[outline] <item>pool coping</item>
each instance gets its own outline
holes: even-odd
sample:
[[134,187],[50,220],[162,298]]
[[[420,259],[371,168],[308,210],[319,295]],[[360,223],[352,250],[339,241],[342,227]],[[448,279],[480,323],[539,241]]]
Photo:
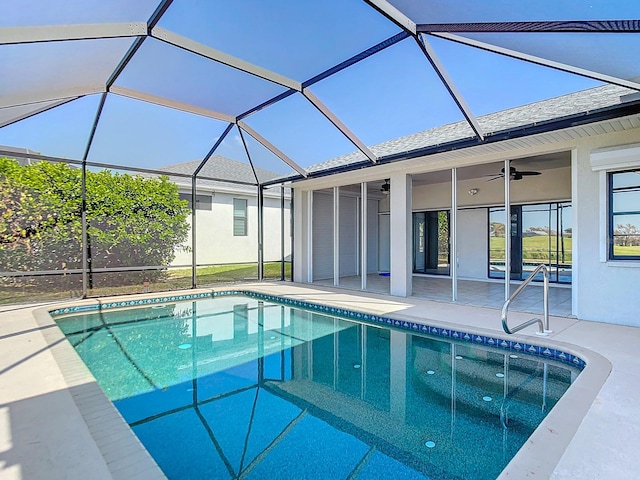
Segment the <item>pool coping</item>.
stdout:
[[[415,316],[395,312],[383,315],[363,308],[346,307],[338,300],[321,303],[297,299],[301,295],[273,294],[263,292],[269,286],[261,285],[238,288],[223,287],[159,294],[152,294],[71,301],[61,305],[38,308],[32,313],[41,327],[55,325],[54,316],[69,313],[78,313],[100,309],[131,308],[152,304],[192,300],[209,297],[244,294],[256,298],[270,299],[294,306],[308,306],[322,313],[344,316],[363,323],[379,324],[412,332],[444,337],[501,348],[489,342],[496,339],[510,342],[501,349],[522,352],[529,347],[539,347],[541,342],[553,352],[563,352],[573,356],[585,364],[581,373],[501,473],[499,479],[528,477],[549,478],[612,370],[612,364],[607,358],[592,350],[552,339],[523,334],[507,336],[497,335],[495,330],[437,320],[426,319],[422,322]],[[108,399],[69,342],[59,342],[64,335],[59,328],[45,328],[42,332],[69,386],[82,386],[82,395],[74,395],[74,400],[114,478],[132,478],[126,474],[128,465],[135,461],[136,471],[142,469],[149,474],[143,478],[166,478],[115,407]],[[556,356],[546,356],[539,350],[530,354],[574,364]],[[470,338],[453,337],[453,332],[467,334]],[[113,441],[114,437],[122,440],[122,444]],[[515,345],[527,345],[520,348]]]

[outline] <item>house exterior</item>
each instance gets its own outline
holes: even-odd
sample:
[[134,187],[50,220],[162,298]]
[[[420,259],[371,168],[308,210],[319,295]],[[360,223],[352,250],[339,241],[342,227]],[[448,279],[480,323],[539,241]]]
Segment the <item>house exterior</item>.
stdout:
[[[571,314],[586,320],[640,326],[640,248],[633,248],[640,239],[640,119],[635,91],[612,84],[480,117],[478,121],[497,141],[474,145],[466,143],[469,126],[465,123],[447,125],[370,147],[377,155],[397,160],[351,171],[349,166],[363,160],[358,152],[313,167],[317,170],[332,168],[336,173],[330,176],[294,182],[295,281],[313,283],[331,281],[338,286],[349,274],[363,277],[361,288],[367,290],[367,275],[390,272],[389,293],[402,297],[412,295],[412,283],[417,276],[430,275],[451,278],[454,292],[457,280],[505,282],[505,238],[509,238],[511,281],[522,281],[537,262],[551,264],[554,288],[571,288]],[[547,243],[533,252],[529,247],[540,243],[542,237]],[[387,179],[391,189],[387,196],[381,190]],[[554,129],[538,128],[552,122],[559,127]],[[512,215],[507,223],[505,209]]]
[[[199,266],[239,263],[254,263],[258,261],[258,191],[256,186],[248,184],[257,182],[250,165],[221,156],[212,156],[200,172],[202,179],[197,181],[196,202],[196,261]],[[264,224],[263,245],[263,261],[268,262],[282,261],[284,248],[284,259],[291,259],[291,224],[290,217],[291,207],[289,191],[279,187],[264,189],[263,220]],[[193,240],[191,231],[188,240],[177,253],[172,266],[190,266],[192,261]],[[200,160],[162,167],[168,173],[190,174],[199,166]],[[180,189],[181,198],[188,201],[191,207],[192,193],[192,185],[183,179],[174,179]],[[278,173],[256,168],[256,173],[261,181],[278,177]],[[192,219],[191,215],[188,220],[191,225]]]

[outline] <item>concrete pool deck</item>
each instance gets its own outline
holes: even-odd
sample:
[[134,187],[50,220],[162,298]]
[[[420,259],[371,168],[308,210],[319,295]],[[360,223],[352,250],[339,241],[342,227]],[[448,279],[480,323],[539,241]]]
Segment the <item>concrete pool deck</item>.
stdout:
[[[91,375],[45,312],[60,307],[61,303],[47,305],[0,308],[0,479],[57,479],[164,478],[160,471],[98,387]],[[640,338],[640,328],[613,325],[552,316],[550,325],[554,332],[546,338],[537,337],[532,326],[518,336],[537,344],[561,342],[564,349],[578,354],[588,362],[587,368],[501,475],[505,478],[604,479],[635,479],[640,468],[640,382],[640,359],[636,353]],[[405,298],[302,284],[284,283],[256,283],[214,290],[245,289],[418,322],[454,324],[461,330],[503,336],[499,310],[430,301],[413,297]],[[515,324],[531,318],[531,314],[511,312],[510,323]],[[69,304],[97,304],[97,299],[69,302]],[[161,294],[136,297],[157,297]]]

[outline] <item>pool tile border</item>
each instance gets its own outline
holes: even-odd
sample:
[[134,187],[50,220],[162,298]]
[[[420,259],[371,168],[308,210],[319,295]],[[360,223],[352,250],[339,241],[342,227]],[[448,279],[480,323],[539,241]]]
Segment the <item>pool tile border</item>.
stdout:
[[584,369],[586,365],[585,361],[577,355],[544,346],[501,338],[476,334],[424,324],[402,320],[335,307],[294,299],[246,290],[222,290],[189,294],[161,296],[153,298],[137,299],[68,307],[52,310],[48,313],[53,317],[69,314],[136,306],[143,306],[171,302],[208,298],[242,295],[249,297],[312,310],[372,324],[381,324],[399,329],[439,336],[475,344],[480,344],[505,350],[533,355],[553,359]]

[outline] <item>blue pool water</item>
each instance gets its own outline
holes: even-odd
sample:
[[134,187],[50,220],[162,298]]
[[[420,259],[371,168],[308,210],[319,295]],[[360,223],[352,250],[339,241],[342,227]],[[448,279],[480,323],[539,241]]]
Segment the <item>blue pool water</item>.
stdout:
[[581,367],[538,356],[358,322],[292,306],[245,296],[225,296],[216,298],[117,310],[106,310],[56,317],[57,323],[131,427],[169,478],[326,479],[495,479],[579,373]]

